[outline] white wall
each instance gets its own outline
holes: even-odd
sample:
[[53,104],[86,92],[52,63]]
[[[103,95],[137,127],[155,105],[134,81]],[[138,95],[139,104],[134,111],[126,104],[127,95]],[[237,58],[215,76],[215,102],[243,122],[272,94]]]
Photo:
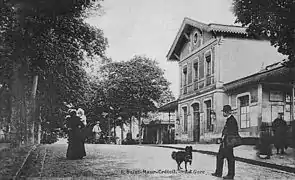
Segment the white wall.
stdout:
[[261,70],[262,65],[264,64],[264,67],[271,64],[282,60],[287,57],[277,52],[277,49],[270,45],[270,42],[266,41],[251,40],[245,39],[224,38],[221,45],[219,47],[219,53],[216,57],[221,59],[221,79],[219,79],[225,83],[239,79],[243,77],[248,76]]

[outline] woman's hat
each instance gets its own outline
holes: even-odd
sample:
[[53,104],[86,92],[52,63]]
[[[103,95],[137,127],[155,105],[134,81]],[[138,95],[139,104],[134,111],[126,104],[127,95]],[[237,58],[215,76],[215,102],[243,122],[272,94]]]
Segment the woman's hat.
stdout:
[[224,107],[223,105],[223,110],[221,111],[226,112],[231,112],[232,110],[230,105],[225,105]]

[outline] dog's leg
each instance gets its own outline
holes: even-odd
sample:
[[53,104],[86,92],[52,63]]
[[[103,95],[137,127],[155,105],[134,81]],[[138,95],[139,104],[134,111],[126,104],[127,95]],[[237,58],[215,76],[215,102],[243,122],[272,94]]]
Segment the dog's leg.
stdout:
[[179,168],[182,169],[181,165],[182,163],[183,162],[179,162]]
[[185,170],[187,173],[187,162],[185,162]]

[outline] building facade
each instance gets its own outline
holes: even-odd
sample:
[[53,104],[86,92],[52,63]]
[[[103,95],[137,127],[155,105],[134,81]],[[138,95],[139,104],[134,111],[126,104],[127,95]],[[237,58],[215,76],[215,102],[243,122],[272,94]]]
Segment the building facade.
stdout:
[[[225,104],[231,104],[235,110],[235,115],[238,121],[240,131],[242,136],[258,136],[258,131],[259,123],[264,120],[262,115],[270,113],[267,109],[271,106],[262,102],[268,87],[273,85],[269,84],[263,86],[259,83],[243,86],[238,89],[233,84],[241,79],[257,73],[267,65],[272,64],[286,57],[277,52],[275,48],[270,45],[269,41],[249,35],[244,28],[236,26],[215,24],[206,24],[187,18],[185,18],[168,53],[167,57],[168,61],[177,61],[179,65],[179,74],[180,82],[179,87],[180,93],[178,101],[177,119],[175,125],[175,139],[182,142],[190,142],[209,141],[220,137],[225,121],[221,110]],[[265,88],[265,94],[261,91]]]

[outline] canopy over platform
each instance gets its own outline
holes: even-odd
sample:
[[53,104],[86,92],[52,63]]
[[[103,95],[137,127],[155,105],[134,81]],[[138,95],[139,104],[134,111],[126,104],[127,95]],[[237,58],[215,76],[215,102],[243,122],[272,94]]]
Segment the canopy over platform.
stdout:
[[274,84],[280,85],[291,86],[291,76],[294,76],[294,74],[289,74],[292,72],[294,73],[294,67],[293,70],[292,70],[279,64],[277,66],[273,67],[269,66],[265,69],[259,72],[243,78],[224,84],[224,89],[225,91],[229,91],[237,89],[237,88],[242,87],[253,84],[261,83],[261,84],[265,83]]
[[170,102],[164,105],[159,108],[158,107],[159,112],[174,112],[178,107],[178,100],[176,100],[171,102]]

